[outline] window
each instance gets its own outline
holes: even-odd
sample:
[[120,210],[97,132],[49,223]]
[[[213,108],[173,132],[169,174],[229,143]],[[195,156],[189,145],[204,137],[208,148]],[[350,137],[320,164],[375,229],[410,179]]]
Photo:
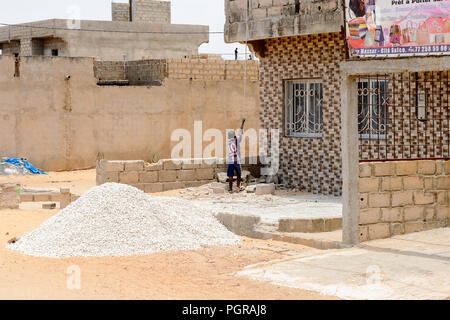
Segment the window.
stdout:
[[286,136],[295,137],[302,137],[313,138],[322,137],[323,121],[322,100],[323,102],[323,86],[320,80],[290,80],[285,82],[286,130]]
[[52,49],[51,54],[52,52],[52,56],[58,56],[59,54],[58,49]]
[[389,101],[388,90],[388,80],[369,79],[366,79],[358,81],[358,123],[359,135],[361,139],[385,139],[388,131],[388,113],[387,115]]

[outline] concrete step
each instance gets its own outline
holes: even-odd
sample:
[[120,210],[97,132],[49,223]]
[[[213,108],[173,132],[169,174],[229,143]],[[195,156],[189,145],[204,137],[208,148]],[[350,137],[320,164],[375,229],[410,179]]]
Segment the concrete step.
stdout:
[[340,230],[342,229],[342,218],[337,218],[327,217],[325,218],[306,218],[296,219],[292,218],[284,219],[279,219],[279,227],[278,231],[283,232],[313,233],[330,232]]
[[[288,232],[280,231],[281,226],[280,223],[267,223],[262,221],[260,216],[245,214],[217,213],[216,217],[220,222],[226,226],[228,230],[238,235],[258,239],[279,241],[303,245],[323,250],[343,248],[342,243],[342,230],[333,230],[325,232]],[[327,224],[326,219],[322,219],[322,225],[316,228],[323,231],[327,225],[332,230],[332,226],[338,226],[337,222]],[[302,228],[294,226],[302,226],[303,222],[297,221],[291,221],[292,228],[282,227],[289,230],[297,230]],[[310,222],[305,222],[310,231],[311,221],[317,219],[305,219],[310,221]],[[293,220],[306,220],[304,219],[290,219]]]

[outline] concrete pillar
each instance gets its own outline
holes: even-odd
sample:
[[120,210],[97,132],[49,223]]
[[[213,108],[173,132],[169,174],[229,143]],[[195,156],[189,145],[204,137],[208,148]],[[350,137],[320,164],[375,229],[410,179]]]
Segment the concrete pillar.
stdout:
[[360,243],[359,221],[360,217],[359,180],[359,149],[358,128],[358,108],[357,101],[358,101],[356,77],[350,77],[344,76],[341,87],[341,117],[342,127],[341,132],[342,154],[343,195],[343,244],[352,246]]
[[32,56],[32,39],[30,38],[22,38],[20,41],[20,56]]
[[70,188],[60,188],[61,197],[60,204],[60,209],[64,209],[65,208],[71,203],[71,197]]

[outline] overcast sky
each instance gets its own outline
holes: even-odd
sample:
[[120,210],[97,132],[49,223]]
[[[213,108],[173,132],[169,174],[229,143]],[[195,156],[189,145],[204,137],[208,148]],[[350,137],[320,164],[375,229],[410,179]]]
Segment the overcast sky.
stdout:
[[[111,0],[7,0],[9,1],[2,0],[0,6],[0,23],[8,23],[8,24],[29,22],[39,20],[55,18],[62,18],[60,19],[72,18],[71,13],[74,7],[79,8],[81,19],[90,20],[111,20]],[[171,0],[172,12],[172,24],[189,24],[210,25],[210,31],[223,31],[223,27],[225,22],[224,5],[224,0]],[[244,46],[237,44],[225,44],[223,40],[223,34],[210,35],[210,42],[201,46],[199,51],[202,53],[211,53],[230,54],[229,58],[234,54],[234,50],[237,46],[242,54],[244,51]],[[126,0],[116,0],[113,2],[129,2]]]

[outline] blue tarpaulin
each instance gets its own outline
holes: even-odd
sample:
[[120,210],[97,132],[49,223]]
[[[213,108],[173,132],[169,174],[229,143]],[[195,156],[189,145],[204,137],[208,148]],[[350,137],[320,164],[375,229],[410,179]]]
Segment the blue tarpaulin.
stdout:
[[42,170],[37,169],[33,166],[27,161],[22,159],[16,158],[8,158],[5,160],[1,162],[8,163],[10,163],[16,166],[16,167],[23,168],[27,169],[30,173],[37,174],[35,175],[40,174],[47,175],[46,173],[41,171]]

